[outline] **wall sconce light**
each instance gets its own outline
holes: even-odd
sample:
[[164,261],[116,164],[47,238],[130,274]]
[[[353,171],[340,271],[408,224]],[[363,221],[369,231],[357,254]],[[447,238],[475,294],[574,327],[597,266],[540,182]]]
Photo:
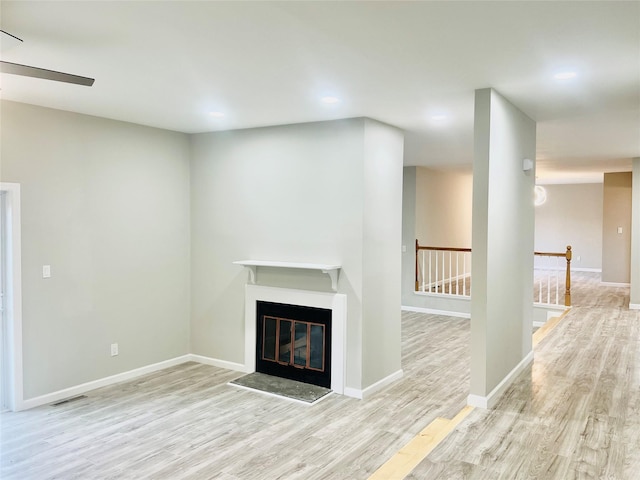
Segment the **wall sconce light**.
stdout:
[[547,199],[547,195],[546,190],[545,188],[539,185],[536,185],[534,191],[534,202],[535,206],[539,206],[545,203]]

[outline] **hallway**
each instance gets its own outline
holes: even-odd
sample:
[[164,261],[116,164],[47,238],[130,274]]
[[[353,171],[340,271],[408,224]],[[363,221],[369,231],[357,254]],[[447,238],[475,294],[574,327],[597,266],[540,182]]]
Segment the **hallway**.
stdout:
[[629,287],[600,287],[598,274],[576,273],[573,291],[574,306],[553,331],[536,347],[534,364],[524,372],[501,399],[494,410],[476,410],[414,470],[408,479],[524,479],[563,480],[583,478],[602,478],[622,480],[634,480],[640,469],[640,312],[627,310]]

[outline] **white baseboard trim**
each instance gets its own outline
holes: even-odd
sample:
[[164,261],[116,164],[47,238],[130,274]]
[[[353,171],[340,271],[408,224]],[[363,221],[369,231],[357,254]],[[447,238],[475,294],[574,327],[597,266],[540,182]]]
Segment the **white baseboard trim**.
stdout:
[[601,286],[618,287],[629,287],[630,285],[630,283],[620,282],[602,282],[601,280],[600,284]]
[[640,310],[640,304],[629,303],[629,307],[627,307],[631,310]]
[[29,399],[23,401],[16,409],[16,411],[24,410],[56,402],[61,400],[79,395],[95,389],[133,379],[160,370],[191,361],[203,364],[240,372],[248,373],[247,368],[243,364],[192,354],[187,354],[182,356],[142,367],[64,389]]
[[447,316],[462,318],[470,318],[470,313],[449,311],[428,308],[407,306],[402,305],[401,308],[402,311],[407,311],[420,313],[433,314]]
[[546,323],[547,322],[534,321],[533,324],[534,327],[541,327],[545,325]]
[[79,395],[92,390],[135,378],[150,373],[191,361],[193,361],[190,354],[182,356],[149,365],[103,378],[60,390],[36,397],[24,400],[16,409],[17,411],[24,410],[48,404]]
[[532,351],[527,354],[511,372],[491,391],[489,395],[485,397],[480,395],[470,394],[467,400],[468,405],[475,407],[486,409],[491,409],[496,404],[500,397],[513,382],[517,377],[534,359],[534,353]]
[[203,364],[217,367],[230,370],[237,371],[244,373],[250,373],[246,366],[243,364],[213,358],[200,355],[193,354],[189,354],[190,360],[196,362]]
[[[566,271],[566,265],[559,266],[551,266],[547,267],[541,266],[534,266],[534,271]],[[602,273],[602,268],[579,267],[575,267],[572,265],[570,270],[573,272],[581,272]]]
[[365,399],[394,382],[402,378],[404,370],[400,369],[375,383],[364,389],[357,389],[345,386],[344,391],[344,395],[350,397],[360,399]]

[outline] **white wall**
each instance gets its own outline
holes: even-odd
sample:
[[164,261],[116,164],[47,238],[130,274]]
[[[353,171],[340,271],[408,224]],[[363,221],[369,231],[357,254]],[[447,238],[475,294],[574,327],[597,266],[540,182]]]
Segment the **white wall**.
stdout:
[[[242,363],[244,354],[244,286],[247,280],[247,271],[231,262],[244,259],[258,259],[342,264],[338,290],[348,296],[347,359],[346,386],[359,389],[384,376],[389,369],[399,370],[400,241],[402,136],[399,131],[366,119],[345,120],[194,135],[192,139],[191,202],[192,232],[192,348],[194,353],[226,361]],[[285,273],[260,268],[257,283],[288,287],[326,290],[331,286],[326,275],[302,271]],[[377,345],[383,349],[378,353],[390,363],[382,369],[371,353]],[[389,269],[388,275],[380,275],[380,268]],[[373,362],[363,367],[363,358]],[[381,283],[372,286],[372,278]],[[388,334],[388,344],[381,341]],[[370,347],[363,346],[363,337]]]
[[630,296],[630,306],[636,309],[640,309],[640,157],[633,159],[632,182],[632,225],[631,242],[630,277],[631,281]]
[[423,167],[416,167],[416,237],[422,245],[441,247],[471,248],[473,178],[471,173],[465,173],[441,171]]
[[602,269],[602,234],[603,212],[603,184],[544,185],[547,191],[547,202],[535,208],[535,250],[546,252],[564,252],[567,245],[571,245],[573,254],[572,268],[581,268],[598,270]]
[[[23,315],[24,397],[27,399],[185,354],[189,349],[189,147],[187,135],[98,118],[5,101],[1,105],[1,181],[21,183]],[[52,278],[42,279],[42,265],[51,265]],[[118,342],[120,354],[110,357],[110,344]]]
[[535,171],[523,172],[523,158],[535,159],[535,123],[493,89],[476,90],[475,108],[473,198],[473,293],[471,301],[471,389],[470,402],[477,405],[491,405],[497,396],[494,390],[503,382],[507,382],[511,374],[531,353],[531,330],[533,314],[531,295],[533,288],[534,213],[533,198]]

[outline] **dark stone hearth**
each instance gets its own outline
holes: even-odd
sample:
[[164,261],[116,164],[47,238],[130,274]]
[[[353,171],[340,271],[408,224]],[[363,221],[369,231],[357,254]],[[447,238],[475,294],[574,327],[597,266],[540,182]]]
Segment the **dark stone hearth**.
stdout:
[[268,393],[301,401],[312,404],[331,392],[330,389],[318,386],[278,377],[274,377],[263,373],[256,372],[244,376],[230,382],[232,384]]

